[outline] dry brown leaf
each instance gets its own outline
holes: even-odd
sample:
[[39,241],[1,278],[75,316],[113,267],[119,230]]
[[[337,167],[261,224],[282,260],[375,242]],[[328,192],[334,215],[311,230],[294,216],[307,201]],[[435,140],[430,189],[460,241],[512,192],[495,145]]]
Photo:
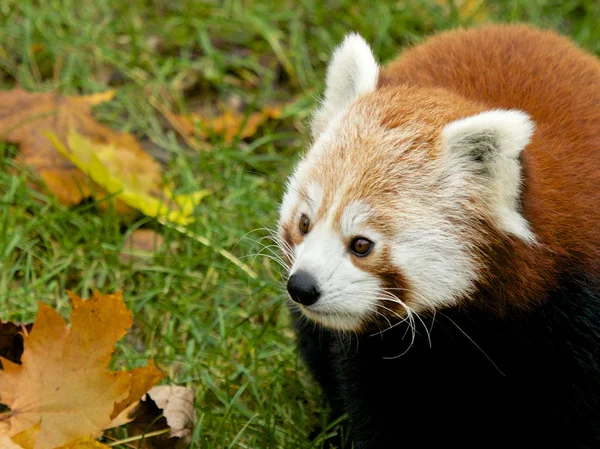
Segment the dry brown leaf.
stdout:
[[171,429],[171,437],[175,437],[183,439],[188,445],[191,440],[192,433],[196,420],[196,416],[194,404],[194,393],[191,389],[179,386],[157,386],[149,390],[147,394],[163,412],[168,424]]
[[110,423],[115,404],[128,399],[132,385],[132,375],[128,372],[110,372],[106,371],[115,344],[132,324],[131,313],[127,310],[121,295],[101,295],[96,291],[91,299],[85,301],[71,294],[73,307],[70,329],[58,313],[44,304],[40,304],[38,314],[31,333],[24,338],[24,350],[21,360],[22,366],[3,359],[4,371],[0,371],[0,401],[11,408],[6,434],[11,437],[40,422],[39,434],[34,449],[52,449],[86,436],[98,437],[102,429]]
[[120,259],[122,263],[126,264],[132,261],[133,258],[142,258],[145,256],[150,256],[157,250],[163,246],[164,239],[162,235],[150,229],[138,229],[129,236],[120,255]]
[[109,449],[109,446],[102,444],[90,437],[85,437],[73,441],[56,449]]
[[172,113],[166,107],[157,107],[163,114],[177,132],[187,139],[193,137],[200,140],[206,140],[212,135],[217,135],[222,136],[226,143],[231,143],[235,138],[244,139],[254,136],[260,127],[270,119],[277,119],[281,117],[282,109],[280,106],[266,106],[265,108],[249,115],[227,110],[223,114],[212,117],[208,117],[195,113],[186,116]]
[[[112,145],[119,148],[119,157],[123,164],[130,164],[132,171],[143,165],[138,171],[157,185],[161,179],[159,165],[143,151],[136,140],[129,134],[115,132],[96,121],[92,115],[91,106],[108,101],[114,96],[114,91],[85,96],[62,96],[55,92],[31,93],[19,88],[13,90],[0,92],[0,140],[18,143],[21,147],[16,159],[32,168],[42,177],[51,193],[55,195],[63,205],[73,205],[94,194],[99,200],[106,194],[102,188],[90,181],[88,177],[58,151],[48,138],[48,133],[53,134],[63,145],[67,145],[68,135],[75,132],[99,144]],[[131,208],[118,201],[115,206],[119,212],[129,212]]]
[[[196,420],[194,405],[194,392],[187,388],[175,386],[161,386],[153,388],[143,397],[133,415],[136,419],[128,425],[129,435],[139,436],[144,435],[156,435],[151,438],[145,438],[141,444],[141,449],[182,449],[188,447]],[[168,432],[164,432],[165,428]]]

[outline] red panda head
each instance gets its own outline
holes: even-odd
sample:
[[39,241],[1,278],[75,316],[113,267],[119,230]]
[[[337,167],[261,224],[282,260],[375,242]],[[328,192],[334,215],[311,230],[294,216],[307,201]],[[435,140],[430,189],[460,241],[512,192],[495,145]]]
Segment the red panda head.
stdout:
[[312,121],[313,144],[288,181],[280,211],[279,234],[281,245],[289,263],[288,290],[291,298],[308,318],[332,328],[358,331],[375,322],[387,326],[413,312],[431,311],[456,304],[473,292],[486,263],[479,255],[491,228],[503,235],[530,243],[536,240],[519,211],[521,180],[520,153],[532,137],[533,125],[528,115],[520,111],[490,110],[441,89],[400,86],[377,88],[379,68],[368,45],[359,35],[349,35],[335,52],[329,67],[324,98]]

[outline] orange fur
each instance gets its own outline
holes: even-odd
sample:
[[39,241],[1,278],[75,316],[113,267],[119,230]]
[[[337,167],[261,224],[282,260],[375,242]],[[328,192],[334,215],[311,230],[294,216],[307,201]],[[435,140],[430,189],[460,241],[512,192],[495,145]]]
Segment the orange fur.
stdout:
[[[399,58],[387,65],[380,75],[378,91],[392,97],[395,91],[410,86],[426,88],[432,97],[413,104],[414,111],[405,113],[389,103],[379,105],[391,112],[388,121],[402,121],[405,116],[414,117],[415,110],[424,119],[446,122],[449,117],[440,117],[439,111],[433,111],[430,103],[440,102],[437,92],[429,88],[446,89],[486,109],[499,108],[524,110],[531,115],[536,125],[534,136],[521,157],[524,168],[524,184],[522,211],[542,245],[531,247],[515,239],[507,239],[490,227],[487,252],[490,288],[502,287],[501,297],[514,304],[524,306],[523,302],[541,299],[545,288],[552,283],[557,272],[600,270],[600,61],[576,47],[567,39],[549,31],[540,31],[524,26],[490,26],[480,29],[446,32],[432,38],[422,45],[401,54]],[[463,117],[472,113],[461,101],[447,94],[439,95],[456,103],[449,109]],[[516,257],[509,257],[509,251],[516,251]],[[491,306],[504,308],[500,303]]]

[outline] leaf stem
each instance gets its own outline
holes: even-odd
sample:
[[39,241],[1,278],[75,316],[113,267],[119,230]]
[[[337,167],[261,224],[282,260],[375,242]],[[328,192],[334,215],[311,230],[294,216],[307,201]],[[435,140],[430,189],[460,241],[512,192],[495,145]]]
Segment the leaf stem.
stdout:
[[172,430],[169,428],[151,432],[130,437],[120,440],[111,442],[106,445],[111,447],[132,442],[165,434],[169,433]]

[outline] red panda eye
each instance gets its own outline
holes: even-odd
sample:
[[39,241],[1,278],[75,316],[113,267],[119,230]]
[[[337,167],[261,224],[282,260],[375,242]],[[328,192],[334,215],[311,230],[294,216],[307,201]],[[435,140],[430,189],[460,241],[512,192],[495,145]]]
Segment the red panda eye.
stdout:
[[310,222],[309,218],[305,215],[303,214],[301,217],[299,224],[299,230],[302,235],[304,235],[308,233],[309,232]]
[[373,242],[365,238],[361,237],[356,237],[351,243],[350,247],[350,251],[357,256],[363,257],[369,254],[374,246]]

